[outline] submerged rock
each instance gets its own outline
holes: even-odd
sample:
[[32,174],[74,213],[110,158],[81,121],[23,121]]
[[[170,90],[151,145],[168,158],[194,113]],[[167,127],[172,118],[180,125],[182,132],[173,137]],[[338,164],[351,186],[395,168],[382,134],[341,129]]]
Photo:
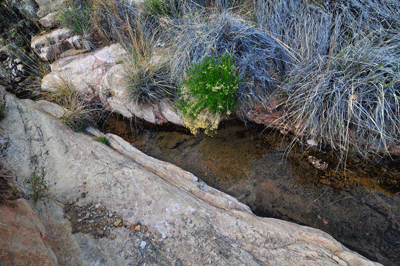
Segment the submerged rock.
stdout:
[[[379,265],[349,250],[327,234],[319,230],[275,219],[256,217],[247,207],[228,195],[210,187],[193,175],[171,164],[160,161],[145,155],[117,136],[108,133],[110,147],[87,135],[70,131],[57,119],[40,111],[37,103],[30,100],[20,100],[6,95],[8,115],[1,125],[13,139],[6,159],[27,191],[29,187],[22,181],[34,173],[41,176],[50,185],[47,198],[40,200],[37,207],[47,231],[47,236],[59,263],[66,265],[123,265],[145,263],[160,265],[361,265]],[[83,207],[92,202],[120,215],[124,226],[113,228],[110,236],[97,239],[82,233],[72,234],[70,226],[63,216],[63,208],[71,201]],[[138,224],[141,229],[135,230]],[[84,191],[85,197],[80,197]]]

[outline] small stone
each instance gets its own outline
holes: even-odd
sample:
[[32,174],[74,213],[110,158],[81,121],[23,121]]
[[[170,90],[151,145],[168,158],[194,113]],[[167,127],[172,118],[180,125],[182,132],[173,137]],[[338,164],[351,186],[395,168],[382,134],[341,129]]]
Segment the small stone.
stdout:
[[140,225],[137,225],[137,227],[136,225],[134,229],[137,231],[140,231],[141,226]]
[[99,230],[96,232],[98,236],[104,236],[104,231],[103,230]]
[[20,59],[16,58],[14,61],[14,63],[19,64],[22,62]]
[[171,252],[170,248],[167,248],[167,252],[170,253]]
[[71,201],[69,201],[69,205],[72,205],[74,203],[71,199]]
[[144,249],[146,247],[147,243],[145,241],[141,241],[140,246],[141,249]]
[[94,220],[89,220],[88,223],[94,223]]
[[314,139],[308,139],[307,142],[308,145],[313,146],[317,146],[318,144],[318,142]]
[[308,160],[316,169],[321,170],[326,170],[328,167],[328,163],[324,162],[325,161],[320,160],[313,156],[308,156]]
[[115,234],[111,234],[109,237],[110,240],[114,240],[116,237],[116,235]]
[[77,219],[77,222],[82,222],[84,220],[82,219]]
[[119,219],[114,222],[114,226],[118,227],[121,223],[122,221],[123,220]]
[[23,72],[23,65],[22,64],[18,64],[17,66],[17,70]]
[[147,200],[147,205],[151,205],[152,201],[150,199],[148,202]]
[[81,194],[81,198],[85,198],[87,193],[83,192]]
[[108,216],[110,218],[114,217],[113,216],[113,213],[109,213]]
[[101,203],[99,203],[95,205],[95,208],[99,208],[101,205]]

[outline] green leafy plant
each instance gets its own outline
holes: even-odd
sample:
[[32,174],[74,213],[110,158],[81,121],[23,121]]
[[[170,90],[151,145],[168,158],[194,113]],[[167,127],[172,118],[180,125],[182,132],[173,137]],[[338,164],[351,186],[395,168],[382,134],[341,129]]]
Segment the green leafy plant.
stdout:
[[[221,116],[225,114],[230,115],[238,105],[236,93],[241,79],[237,73],[237,69],[234,65],[232,55],[224,54],[218,58],[214,58],[207,56],[197,63],[195,63],[188,69],[182,82],[181,91],[181,96],[176,107],[181,111],[186,124],[192,132],[196,133],[200,127],[206,129],[206,133],[211,132],[217,128]],[[211,120],[207,122],[207,117]]]
[[34,175],[33,173],[29,179],[29,183],[31,184],[32,188],[32,195],[31,195],[35,203],[39,200],[38,199],[44,196],[48,190],[49,187],[46,181],[41,178],[35,174]]
[[98,137],[96,140],[104,144],[108,145],[108,141],[106,137]]

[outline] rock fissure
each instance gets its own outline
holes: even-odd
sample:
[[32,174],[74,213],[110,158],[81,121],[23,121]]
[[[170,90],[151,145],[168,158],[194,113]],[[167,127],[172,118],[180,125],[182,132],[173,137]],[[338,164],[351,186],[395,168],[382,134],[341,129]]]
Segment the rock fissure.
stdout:
[[[41,104],[26,100],[22,101],[7,95],[8,114],[1,124],[18,145],[11,145],[6,159],[18,176],[27,177],[32,173],[33,163],[44,166],[47,181],[51,184],[48,192],[49,196],[39,200],[36,207],[48,231],[43,235],[50,241],[56,260],[62,265],[82,265],[86,264],[123,265],[142,263],[186,265],[261,265],[338,265],[328,254],[334,254],[349,264],[378,265],[347,249],[327,234],[315,229],[273,219],[256,217],[245,204],[207,185],[208,192],[197,187],[202,181],[191,174],[171,164],[157,160],[142,153],[117,136],[108,133],[109,147],[84,134],[71,132],[61,122],[41,111]],[[102,207],[117,214],[121,221],[105,220],[108,216],[101,216],[108,226],[95,228],[102,221],[92,212],[88,216],[88,212]],[[72,228],[67,218],[73,207],[80,216],[73,216]],[[154,239],[153,245],[144,244],[146,237]],[[64,207],[71,202],[71,209],[64,213]],[[91,235],[83,234],[83,230],[90,230]],[[99,208],[89,207],[100,203]],[[31,161],[22,158],[36,158]]]

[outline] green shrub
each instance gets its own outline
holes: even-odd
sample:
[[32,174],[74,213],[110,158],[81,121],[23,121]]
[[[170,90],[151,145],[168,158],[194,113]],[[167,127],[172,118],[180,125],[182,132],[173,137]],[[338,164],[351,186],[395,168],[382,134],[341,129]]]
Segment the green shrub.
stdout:
[[48,189],[49,188],[47,182],[35,174],[33,174],[29,179],[29,181],[32,187],[32,195],[31,195],[35,203],[36,203],[38,199],[44,196]]
[[[192,130],[195,134],[200,127],[206,129],[206,133],[214,130],[218,125],[221,116],[225,114],[230,115],[238,105],[236,93],[239,86],[240,78],[237,72],[237,68],[233,64],[232,55],[224,54],[219,58],[212,58],[207,56],[199,62],[192,65],[186,73],[181,88],[181,96],[178,102],[177,107],[182,113],[186,125]],[[204,117],[209,117],[216,121],[204,124]],[[189,122],[200,119],[198,125]]]
[[108,145],[108,141],[106,137],[98,137],[96,140],[104,144]]

